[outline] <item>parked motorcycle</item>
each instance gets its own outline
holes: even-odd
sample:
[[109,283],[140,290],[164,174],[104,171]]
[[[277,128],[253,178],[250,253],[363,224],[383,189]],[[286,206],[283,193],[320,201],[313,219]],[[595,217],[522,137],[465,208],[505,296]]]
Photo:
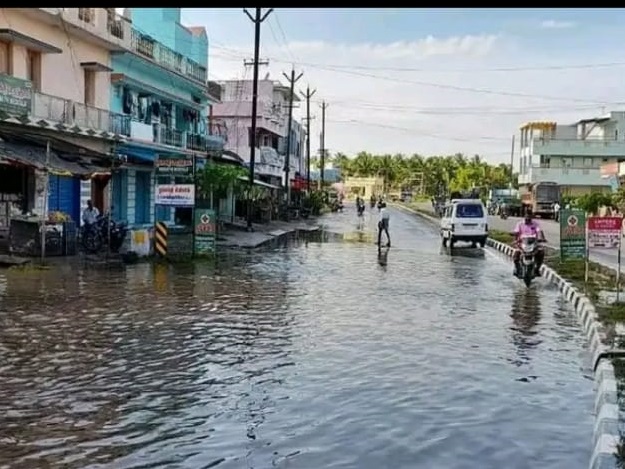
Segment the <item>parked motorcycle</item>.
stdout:
[[530,287],[532,281],[535,277],[536,263],[535,259],[537,250],[541,248],[536,236],[521,236],[519,245],[520,255],[520,259],[518,277],[523,280],[527,287]]
[[83,247],[85,251],[92,254],[100,252],[108,246],[111,252],[118,252],[124,243],[128,230],[125,222],[117,223],[111,219],[109,215],[100,215],[92,225],[83,225],[81,238]]
[[508,212],[507,208],[501,208],[500,211],[500,217],[502,220],[506,220],[508,217]]

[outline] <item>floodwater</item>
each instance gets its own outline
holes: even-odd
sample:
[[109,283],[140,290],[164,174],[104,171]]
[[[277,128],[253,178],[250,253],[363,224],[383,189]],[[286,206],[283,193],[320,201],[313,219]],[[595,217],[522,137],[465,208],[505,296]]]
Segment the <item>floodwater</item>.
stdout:
[[592,384],[583,337],[567,303],[542,278],[529,290],[511,275],[511,264],[493,252],[444,254],[435,230],[410,215],[391,211],[392,248],[378,254],[372,238],[375,222],[368,213],[361,220],[351,211],[326,217],[327,228],[345,236],[331,236],[327,243],[297,241],[252,254],[240,253],[211,263],[174,267],[137,265],[121,270],[0,272],[0,468],[214,468],[497,469],[587,468],[592,443]]

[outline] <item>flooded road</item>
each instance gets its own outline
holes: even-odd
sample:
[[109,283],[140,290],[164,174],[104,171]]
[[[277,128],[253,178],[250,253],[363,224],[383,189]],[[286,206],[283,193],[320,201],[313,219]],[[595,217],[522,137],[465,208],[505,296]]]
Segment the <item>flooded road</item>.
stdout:
[[327,216],[328,229],[347,234],[324,243],[299,241],[260,253],[230,255],[213,264],[173,267],[138,265],[115,271],[12,272],[0,275],[0,468],[299,468],[414,469],[587,468],[592,443],[592,384],[582,335],[569,307],[554,288],[541,279],[529,290],[511,276],[511,263],[488,250],[485,256],[441,253],[437,231],[412,216],[391,210],[392,248],[378,256],[372,239],[375,223],[368,215],[359,220],[353,211]]

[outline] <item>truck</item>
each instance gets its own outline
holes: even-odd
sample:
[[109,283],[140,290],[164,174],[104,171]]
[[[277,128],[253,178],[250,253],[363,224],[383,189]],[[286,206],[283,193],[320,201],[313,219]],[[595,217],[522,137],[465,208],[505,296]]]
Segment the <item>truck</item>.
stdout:
[[510,188],[494,188],[489,191],[489,200],[496,204],[505,203],[507,208],[508,214],[511,216],[521,216],[522,212],[522,202],[518,190]]
[[557,182],[537,182],[528,186],[528,191],[522,195],[522,201],[524,209],[531,209],[534,214],[542,218],[554,218],[553,204],[560,201],[560,188]]

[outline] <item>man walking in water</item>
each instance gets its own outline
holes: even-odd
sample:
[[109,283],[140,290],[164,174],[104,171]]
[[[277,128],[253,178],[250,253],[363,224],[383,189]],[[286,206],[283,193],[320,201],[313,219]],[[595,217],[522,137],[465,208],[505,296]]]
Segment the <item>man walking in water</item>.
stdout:
[[387,240],[386,246],[389,247],[391,246],[391,242],[389,232],[389,223],[390,215],[386,207],[386,203],[381,201],[380,206],[380,215],[378,225],[378,236],[377,243],[380,250],[382,246],[382,233],[384,232],[386,236]]

